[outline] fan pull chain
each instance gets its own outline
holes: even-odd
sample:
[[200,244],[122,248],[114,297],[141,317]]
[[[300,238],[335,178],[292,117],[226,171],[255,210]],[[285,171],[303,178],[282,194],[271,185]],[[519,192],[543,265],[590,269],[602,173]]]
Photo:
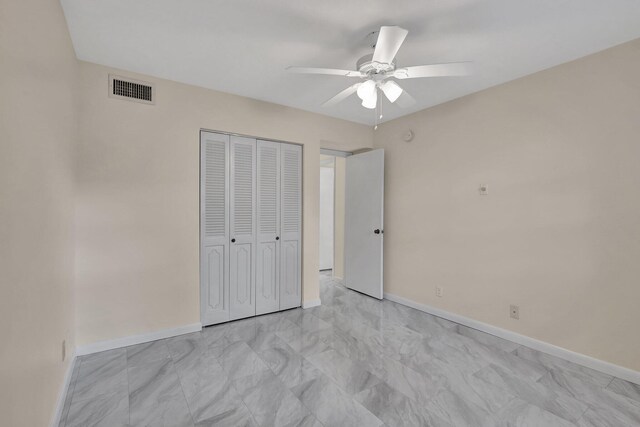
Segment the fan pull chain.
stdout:
[[381,96],[377,96],[377,101],[375,113],[375,121],[374,130],[377,130],[379,122],[383,117],[382,110],[383,104],[383,100]]

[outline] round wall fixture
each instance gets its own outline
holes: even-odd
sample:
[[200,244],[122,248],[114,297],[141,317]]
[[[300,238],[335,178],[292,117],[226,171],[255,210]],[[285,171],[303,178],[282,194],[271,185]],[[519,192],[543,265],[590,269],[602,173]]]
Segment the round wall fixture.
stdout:
[[409,142],[413,140],[414,136],[414,134],[410,129],[403,134],[402,138],[405,142]]

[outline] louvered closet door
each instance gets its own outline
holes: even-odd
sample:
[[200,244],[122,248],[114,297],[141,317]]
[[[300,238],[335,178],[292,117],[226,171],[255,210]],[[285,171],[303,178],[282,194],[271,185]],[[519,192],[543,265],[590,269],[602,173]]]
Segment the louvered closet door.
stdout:
[[302,146],[281,143],[280,148],[281,204],[280,257],[280,309],[286,309],[301,306],[301,243],[302,181]]
[[280,225],[279,221],[280,213],[280,144],[274,142],[257,140],[257,247],[256,270],[256,314],[263,314],[279,310],[279,252],[280,248],[279,235]]
[[255,218],[256,200],[256,139],[231,136],[230,141],[230,239],[230,304],[230,319],[232,320],[255,315],[255,259],[256,223]]
[[203,325],[209,325],[230,320],[229,301],[229,220],[228,216],[229,198],[229,136],[202,131],[200,151],[201,160],[200,231],[200,257],[201,317]]

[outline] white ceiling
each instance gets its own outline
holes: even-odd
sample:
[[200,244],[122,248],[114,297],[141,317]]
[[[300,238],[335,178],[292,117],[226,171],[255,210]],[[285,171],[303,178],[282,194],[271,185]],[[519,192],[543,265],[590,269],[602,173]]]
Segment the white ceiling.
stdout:
[[402,109],[386,102],[383,108],[385,121],[596,52],[621,43],[640,37],[640,0],[322,0],[316,1],[268,0],[61,0],[78,59],[303,109],[366,124],[373,124],[374,112],[361,107],[356,96],[332,108],[321,107],[322,103],[355,81],[344,77],[288,74],[284,68],[289,65],[355,69],[355,60],[371,51],[365,36],[383,25],[399,25],[410,31],[395,60],[399,66],[474,60],[474,75],[467,77],[404,80],[399,83],[419,102],[410,109]]

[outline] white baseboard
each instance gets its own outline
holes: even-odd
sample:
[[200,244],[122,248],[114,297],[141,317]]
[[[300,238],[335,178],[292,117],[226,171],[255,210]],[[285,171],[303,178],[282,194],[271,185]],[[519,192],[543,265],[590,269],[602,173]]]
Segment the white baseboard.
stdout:
[[189,325],[142,334],[98,342],[82,346],[76,348],[76,355],[81,356],[108,350],[125,347],[137,344],[168,338],[179,335],[195,332],[202,330],[202,323],[195,323]]
[[76,360],[76,354],[71,354],[71,358],[68,366],[64,376],[63,383],[59,392],[56,404],[56,408],[51,423],[51,427],[58,427],[64,409],[65,401],[75,366]]
[[315,299],[317,300],[312,300],[303,302],[302,307],[304,309],[312,308],[313,307],[320,306],[321,304],[321,300],[319,299]]
[[579,353],[542,341],[466,317],[440,309],[413,301],[393,294],[384,293],[384,298],[389,300],[454,322],[516,343],[566,360],[604,373],[640,385],[640,372],[636,371]]

